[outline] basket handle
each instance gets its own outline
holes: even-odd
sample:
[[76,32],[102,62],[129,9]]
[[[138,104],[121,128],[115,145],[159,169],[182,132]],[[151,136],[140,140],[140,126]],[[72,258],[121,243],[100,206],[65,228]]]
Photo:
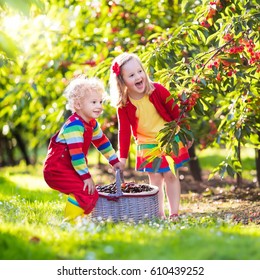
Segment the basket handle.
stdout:
[[121,184],[124,183],[124,180],[122,171],[120,169],[116,169],[115,176],[116,174],[116,195],[117,197],[122,196],[123,196],[123,193],[121,189]]
[[121,185],[124,181],[123,175],[121,170],[120,169],[116,169],[115,175],[116,179],[116,193],[112,194],[110,193],[107,198],[107,200],[111,200],[116,201],[121,197],[123,196],[123,193],[121,189]]

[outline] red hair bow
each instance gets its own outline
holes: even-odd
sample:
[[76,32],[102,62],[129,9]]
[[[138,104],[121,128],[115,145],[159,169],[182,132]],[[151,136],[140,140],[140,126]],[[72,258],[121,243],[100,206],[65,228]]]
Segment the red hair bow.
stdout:
[[115,76],[119,76],[120,74],[120,67],[118,63],[116,61],[112,67],[113,72],[117,75]]

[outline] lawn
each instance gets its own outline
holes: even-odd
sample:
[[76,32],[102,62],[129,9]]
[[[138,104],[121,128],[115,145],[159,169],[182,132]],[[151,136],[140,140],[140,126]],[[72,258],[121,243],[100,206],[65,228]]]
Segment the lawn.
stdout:
[[[225,185],[204,187],[200,193],[192,191],[182,193],[181,200],[181,219],[177,222],[155,220],[134,224],[130,222],[114,224],[110,222],[93,221],[89,216],[74,223],[63,222],[63,213],[66,197],[50,189],[43,180],[41,173],[41,166],[32,167],[20,166],[2,169],[0,175],[0,259],[13,260],[107,260],[228,260],[260,260],[260,189],[255,187],[237,190],[231,185]],[[106,166],[101,165],[98,169],[95,164],[91,168],[97,183],[111,182],[114,178],[113,172]],[[207,166],[210,162],[206,154],[200,162],[207,162]],[[126,171],[127,177],[133,179],[133,175],[130,171]],[[253,158],[248,157],[248,161],[253,165]],[[209,156],[214,156],[212,151]],[[253,178],[249,171],[249,177]]]

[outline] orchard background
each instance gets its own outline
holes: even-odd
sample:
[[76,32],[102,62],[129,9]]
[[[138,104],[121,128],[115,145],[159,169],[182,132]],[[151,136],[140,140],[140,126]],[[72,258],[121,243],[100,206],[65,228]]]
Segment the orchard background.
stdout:
[[[70,112],[65,109],[66,101],[62,93],[71,78],[83,73],[89,76],[97,76],[103,80],[109,93],[108,81],[111,62],[115,56],[124,51],[137,53],[142,60],[152,80],[162,83],[171,91],[172,97],[180,106],[185,117],[185,122],[181,127],[171,122],[159,135],[162,148],[166,151],[177,149],[172,137],[177,131],[182,139],[189,139],[194,136],[195,141],[190,151],[191,159],[187,169],[182,171],[184,189],[188,194],[194,181],[198,187],[193,189],[199,193],[201,186],[209,194],[215,192],[204,183],[209,179],[215,189],[223,184],[225,178],[231,178],[231,184],[235,191],[239,189],[253,197],[259,204],[260,161],[260,117],[259,110],[260,46],[259,39],[260,5],[258,0],[175,1],[140,1],[126,0],[110,1],[52,0],[48,1],[34,0],[0,0],[0,135],[0,162],[2,183],[6,184],[6,169],[8,181],[12,174],[19,174],[18,167],[22,167],[27,172],[33,168],[35,174],[41,173],[42,164],[50,137],[58,130]],[[100,121],[108,136],[116,148],[117,142],[117,123],[115,110],[108,101]],[[205,175],[200,156],[205,151],[216,151],[213,162]],[[259,205],[247,216],[259,225]],[[243,160],[249,152],[254,154],[249,164]],[[102,165],[102,159],[95,153],[92,160]],[[129,160],[129,178],[136,176],[131,173],[133,162]],[[217,154],[225,154],[219,158]]]
[[[255,148],[256,164],[251,168],[257,170],[258,184],[260,179],[259,148],[259,73],[260,69],[259,26],[259,5],[258,1],[119,1],[50,1],[24,1],[1,1],[1,27],[0,38],[1,54],[0,61],[1,85],[0,94],[1,104],[0,145],[1,149],[0,166],[17,164],[22,158],[27,164],[35,163],[41,147],[45,146],[51,136],[60,126],[66,116],[65,101],[62,93],[69,80],[77,74],[83,73],[89,76],[98,75],[107,85],[110,64],[113,57],[123,51],[135,52],[140,55],[152,79],[162,83],[169,88],[174,99],[182,105],[195,138],[195,143],[191,151],[196,179],[200,180],[199,169],[195,148],[206,149],[211,146],[225,147],[227,156],[212,172],[218,172],[222,178],[226,172],[233,176],[236,172],[240,184],[243,169],[241,161],[241,148],[245,146]],[[115,111],[108,103],[103,117],[104,127],[110,131],[112,139],[116,139]],[[170,133],[181,128],[172,125],[164,134],[163,146],[175,147]],[[187,135],[187,131],[180,130],[180,135]]]

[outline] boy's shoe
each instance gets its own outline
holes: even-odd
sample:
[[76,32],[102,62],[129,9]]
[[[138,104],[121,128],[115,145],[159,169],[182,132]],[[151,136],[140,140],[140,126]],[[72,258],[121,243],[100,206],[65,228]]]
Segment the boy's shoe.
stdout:
[[84,213],[84,211],[79,205],[73,194],[70,194],[68,197],[65,208],[65,220],[70,220],[74,219],[79,216],[82,216]]

